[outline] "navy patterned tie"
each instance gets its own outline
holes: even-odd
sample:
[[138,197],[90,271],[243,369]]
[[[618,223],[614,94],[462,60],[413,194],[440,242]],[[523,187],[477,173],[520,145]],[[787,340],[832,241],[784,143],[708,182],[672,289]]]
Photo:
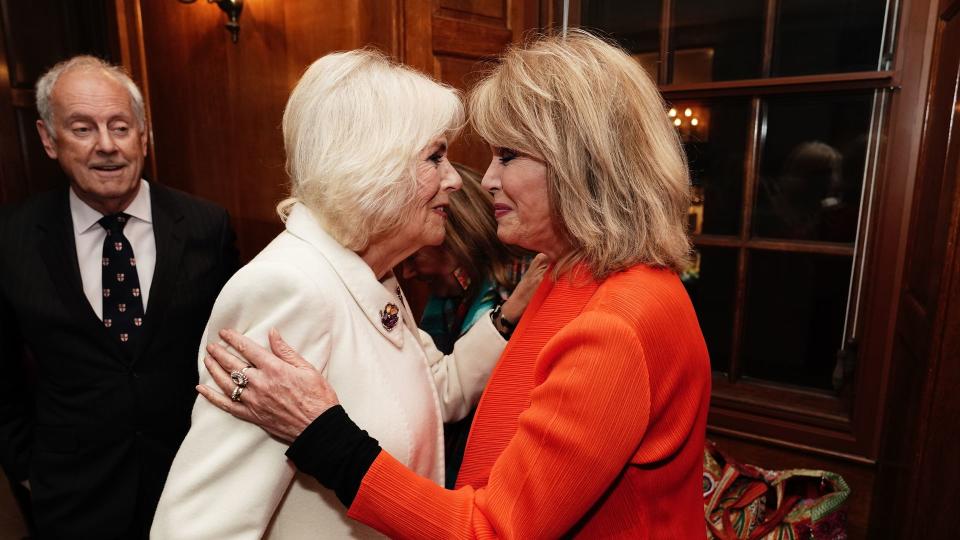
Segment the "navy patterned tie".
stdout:
[[126,351],[133,351],[143,324],[144,311],[136,265],[136,261],[132,246],[123,233],[123,229],[130,217],[123,213],[105,216],[99,220],[99,224],[105,229],[107,234],[103,246],[102,271],[103,325]]

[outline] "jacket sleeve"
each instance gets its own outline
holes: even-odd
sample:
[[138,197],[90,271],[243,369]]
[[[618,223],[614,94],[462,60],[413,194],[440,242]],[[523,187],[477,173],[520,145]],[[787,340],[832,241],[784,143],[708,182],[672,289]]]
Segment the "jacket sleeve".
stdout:
[[[17,284],[8,282],[0,285],[0,375],[0,449],[0,464],[8,478],[14,482],[21,482],[27,479],[32,456],[34,419],[28,381],[26,366],[25,344],[17,323],[15,311],[5,287]],[[0,241],[5,248],[12,244],[11,239],[16,233],[10,225],[10,207],[1,207],[0,212]],[[17,260],[10,250],[4,249],[2,253],[5,260],[0,261],[0,268]],[[13,283],[12,273],[3,272]]]
[[230,220],[229,213],[224,210],[221,223],[219,255],[218,272],[219,278],[217,284],[218,288],[222,287],[239,268],[239,253],[236,244],[236,236]]
[[394,538],[553,538],[562,536],[586,514],[630,462],[646,430],[649,417],[650,387],[641,344],[634,330],[622,320],[609,314],[586,312],[569,324],[548,343],[537,359],[535,376],[538,384],[532,393],[530,406],[519,418],[518,430],[494,463],[487,486],[475,490],[469,486],[450,492],[412,473],[386,452],[381,452],[366,474],[348,515]]
[[33,430],[34,424],[29,387],[25,361],[24,344],[19,333],[13,310],[8,301],[0,290],[0,374],[0,424],[0,462],[6,475],[13,481],[19,482],[27,480],[32,453]]
[[[283,455],[288,445],[275,439],[255,425],[244,422],[222,411],[202,398],[198,398],[193,409],[191,427],[173,463],[153,522],[151,537],[157,539],[258,539],[262,537],[282,497],[294,477],[294,468]],[[218,389],[202,362],[206,344],[219,341],[216,333],[222,328],[233,328],[268,348],[267,333],[271,327],[277,328],[287,341],[318,367],[325,365],[329,355],[329,335],[321,317],[309,317],[329,307],[316,283],[296,269],[276,263],[256,262],[242,269],[227,283],[216,302],[201,343],[198,360],[201,384]]]
[[464,418],[478,402],[491,373],[506,345],[506,341],[494,327],[489,316],[481,316],[472,328],[456,341],[453,352],[445,356],[434,344],[431,337],[424,330],[419,330],[420,341],[424,348],[440,401],[440,406],[444,422],[452,422]]

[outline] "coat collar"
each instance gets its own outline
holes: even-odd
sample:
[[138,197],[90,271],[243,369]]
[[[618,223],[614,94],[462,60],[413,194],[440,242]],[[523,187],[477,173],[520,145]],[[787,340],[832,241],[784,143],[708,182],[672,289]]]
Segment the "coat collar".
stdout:
[[[104,215],[81,200],[71,186],[68,190],[69,207],[75,235],[79,236],[85,234],[98,225],[99,221]],[[132,217],[152,225],[151,186],[146,180],[141,179],[137,194],[123,212]]]
[[296,203],[293,207],[286,221],[286,228],[289,233],[313,246],[327,260],[372,326],[394,345],[399,348],[403,348],[403,336],[402,325],[406,324],[413,334],[417,335],[416,324],[413,320],[396,278],[391,271],[383,281],[378,280],[371,269],[358,254],[344,247],[326,232],[308,208],[300,203]]

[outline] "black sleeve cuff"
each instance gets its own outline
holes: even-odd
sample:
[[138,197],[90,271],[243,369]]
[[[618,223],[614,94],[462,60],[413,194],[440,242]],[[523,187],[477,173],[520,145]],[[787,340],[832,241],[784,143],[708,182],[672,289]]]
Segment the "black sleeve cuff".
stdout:
[[314,477],[324,486],[334,491],[343,504],[349,508],[359,490],[363,478],[381,450],[378,442],[351,420],[342,406],[338,405],[327,410],[311,423],[290,446],[285,455],[302,471]]

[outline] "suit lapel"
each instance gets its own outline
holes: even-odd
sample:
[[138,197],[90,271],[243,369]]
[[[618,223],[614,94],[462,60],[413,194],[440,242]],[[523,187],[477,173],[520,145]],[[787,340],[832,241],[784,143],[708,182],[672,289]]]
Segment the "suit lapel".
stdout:
[[79,324],[87,329],[87,334],[101,341],[116,353],[116,358],[122,358],[122,353],[118,345],[112,340],[84,294],[80,273],[67,190],[57,194],[49,208],[42,210],[41,214],[42,218],[38,225],[42,239],[39,243],[39,249],[57,293],[70,313],[77,317]]
[[135,360],[140,358],[150,345],[163,321],[177,284],[177,278],[180,274],[179,268],[184,246],[183,215],[180,209],[168,196],[165,188],[150,182],[153,229],[157,253],[155,269],[147,308],[144,318],[144,331]]

